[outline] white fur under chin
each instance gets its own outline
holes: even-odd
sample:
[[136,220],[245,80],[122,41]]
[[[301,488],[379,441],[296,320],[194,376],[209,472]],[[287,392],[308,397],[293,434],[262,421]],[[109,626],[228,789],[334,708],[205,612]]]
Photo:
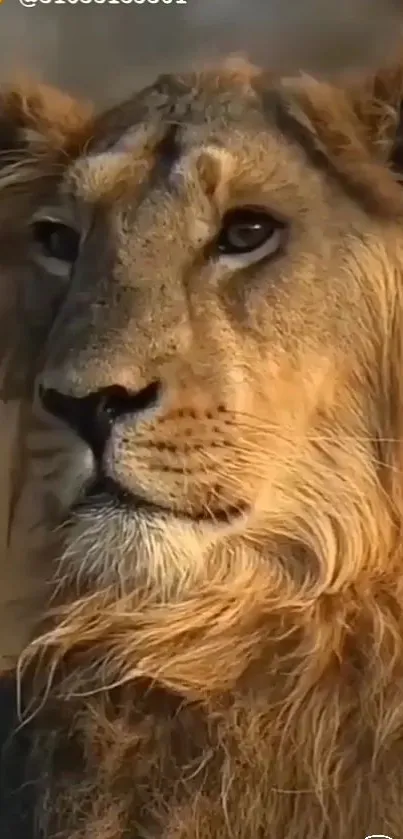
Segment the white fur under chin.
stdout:
[[132,591],[134,585],[149,585],[164,600],[191,584],[194,579],[202,575],[208,554],[217,539],[217,534],[212,527],[171,517],[127,510],[112,501],[102,506],[84,505],[75,512],[65,527],[65,548],[59,561],[58,579],[60,584],[76,579],[77,583],[89,583],[98,587],[117,586],[121,595]]

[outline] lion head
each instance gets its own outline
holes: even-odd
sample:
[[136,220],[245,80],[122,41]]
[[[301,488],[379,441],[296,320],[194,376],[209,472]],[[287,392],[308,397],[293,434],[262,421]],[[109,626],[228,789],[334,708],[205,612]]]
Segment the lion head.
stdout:
[[[43,431],[40,452],[27,434],[27,453],[41,464],[42,486],[52,495],[62,523],[61,544],[53,559],[58,608],[24,657],[38,662],[46,684],[45,709],[55,704],[76,751],[67,780],[59,770],[64,743],[46,734],[47,716],[37,715],[36,756],[46,755],[44,836],[187,839],[362,836],[382,830],[397,838],[402,822],[403,703],[402,468],[403,364],[401,71],[388,71],[370,80],[331,85],[308,78],[276,80],[251,67],[226,68],[182,77],[164,77],[126,103],[96,118],[84,143],[62,166],[45,201],[37,200],[31,220],[30,261],[65,285],[34,378]],[[66,430],[67,469],[44,444]]]
[[399,377],[393,366],[400,357],[398,330],[401,188],[390,166],[396,130],[396,103],[388,100],[375,121],[374,108],[363,114],[353,96],[307,79],[274,85],[256,72],[227,72],[186,79],[165,79],[97,122],[90,143],[64,175],[50,205],[37,208],[33,224],[38,240],[37,262],[65,277],[70,281],[47,342],[38,382],[39,397],[46,411],[76,434],[78,447],[73,492],[64,478],[56,489],[71,499],[63,574],[79,572],[92,586],[153,584],[165,598],[230,566],[272,568],[300,590],[335,592],[378,568],[380,539],[385,548],[396,531],[391,494],[393,457],[398,446]]

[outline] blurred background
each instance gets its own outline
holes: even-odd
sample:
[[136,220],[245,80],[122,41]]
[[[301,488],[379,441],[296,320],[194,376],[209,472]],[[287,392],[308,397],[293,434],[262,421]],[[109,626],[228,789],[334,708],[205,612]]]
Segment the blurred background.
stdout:
[[382,60],[394,49],[403,29],[403,0],[189,0],[178,3],[173,0],[116,0],[111,4],[106,0],[25,0],[33,5],[23,6],[21,0],[0,0],[0,72],[6,77],[19,68],[32,70],[42,79],[96,99],[99,104],[106,104],[129,93],[151,80],[160,71],[186,68],[188,64],[216,58],[227,53],[242,50],[256,61],[272,69],[287,72],[302,69],[331,74],[342,68],[370,66]]

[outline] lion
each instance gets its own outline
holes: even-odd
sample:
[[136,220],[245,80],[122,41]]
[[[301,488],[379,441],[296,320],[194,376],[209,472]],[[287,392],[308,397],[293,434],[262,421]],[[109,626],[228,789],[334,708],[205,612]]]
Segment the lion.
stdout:
[[[126,102],[100,114],[63,128],[65,153],[50,151],[52,175],[45,199],[36,194],[21,250],[44,298],[51,277],[57,300],[40,337],[33,380],[33,420],[24,427],[24,460],[35,465],[49,509],[51,602],[17,664],[22,730],[29,743],[24,782],[35,781],[35,835],[44,839],[281,839],[354,839],[380,833],[398,839],[403,821],[403,627],[402,524],[403,311],[402,64],[365,79],[356,78],[332,84],[305,76],[282,79],[242,63],[178,76],[164,76]],[[31,125],[43,144],[51,146],[47,131]],[[25,167],[13,170],[24,193]],[[18,106],[11,121],[24,122]]]

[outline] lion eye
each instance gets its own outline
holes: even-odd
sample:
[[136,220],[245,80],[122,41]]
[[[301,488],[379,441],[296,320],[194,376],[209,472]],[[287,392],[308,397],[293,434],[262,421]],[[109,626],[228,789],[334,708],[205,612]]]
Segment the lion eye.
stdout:
[[242,208],[229,211],[224,217],[220,232],[216,242],[216,247],[219,257],[224,257],[226,262],[235,260],[240,266],[250,264],[270,255],[274,255],[279,249],[283,241],[284,225],[265,211],[257,209]]
[[40,220],[33,223],[33,235],[35,244],[40,248],[43,256],[61,262],[70,264],[74,263],[78,256],[80,243],[80,236],[74,229],[60,222],[49,220]]

